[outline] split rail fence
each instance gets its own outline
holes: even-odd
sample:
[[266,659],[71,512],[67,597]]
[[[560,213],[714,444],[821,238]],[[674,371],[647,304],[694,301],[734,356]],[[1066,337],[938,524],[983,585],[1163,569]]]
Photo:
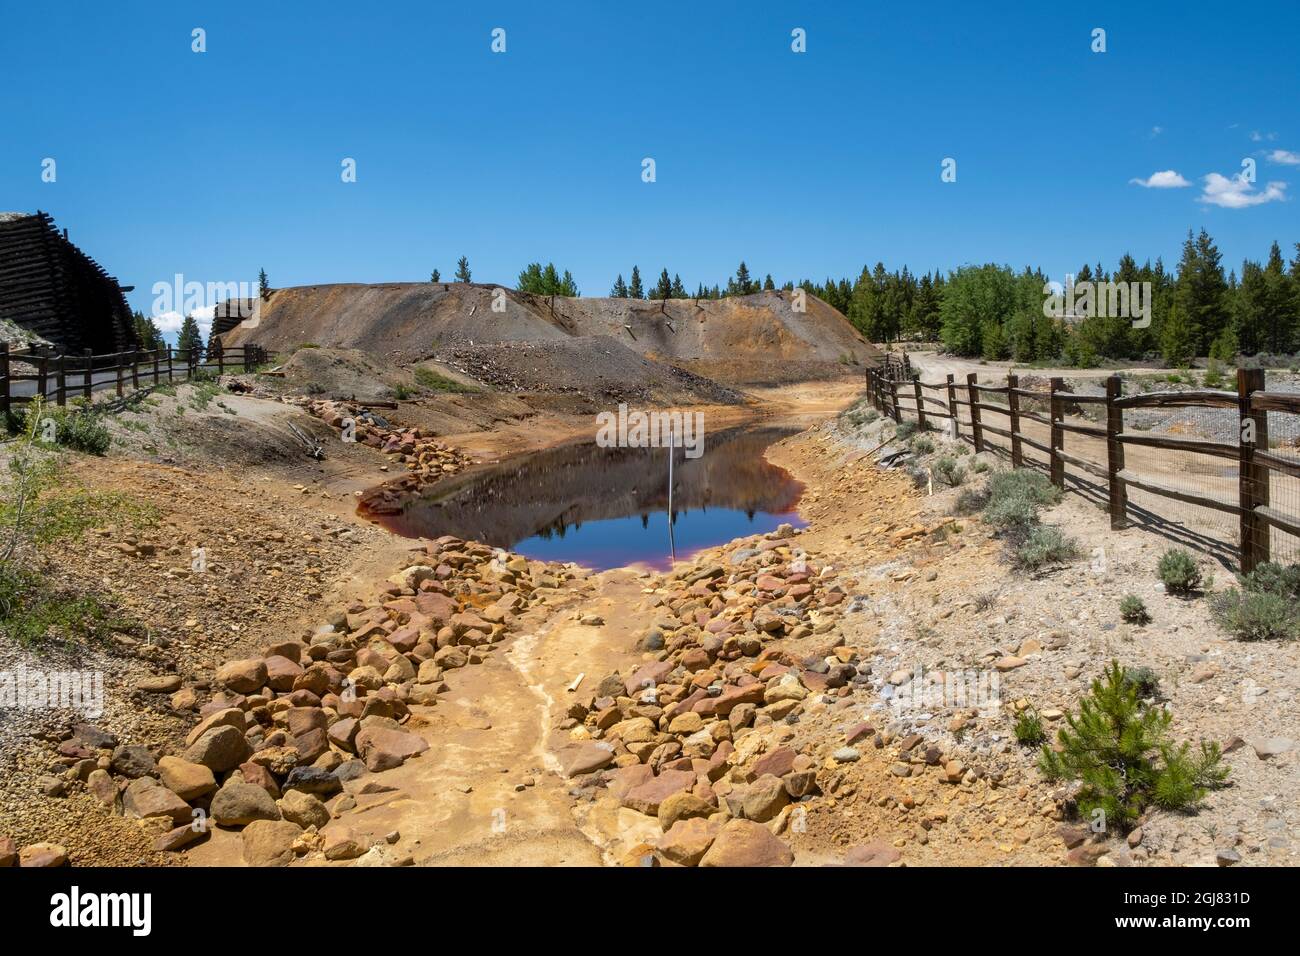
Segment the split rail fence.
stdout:
[[[1045,468],[1053,484],[1064,491],[1067,479],[1106,506],[1114,530],[1134,520],[1156,525],[1180,539],[1234,559],[1246,573],[1263,561],[1297,560],[1300,555],[1300,394],[1267,390],[1264,369],[1238,369],[1235,390],[1195,389],[1124,394],[1125,381],[1117,375],[1104,379],[1104,395],[1067,391],[1063,378],[1050,378],[1047,389],[1022,387],[1017,373],[1008,373],[1004,384],[980,384],[973,372],[961,383],[950,373],[943,382],[923,382],[907,360],[888,353],[884,362],[865,371],[871,405],[896,422],[913,421],[923,429],[943,425],[953,437],[970,443],[976,452],[991,451],[1008,456],[1013,467]],[[1177,431],[1193,434],[1209,432],[1218,438],[1182,437]],[[1165,429],[1160,433],[1147,431],[1155,422]]]
[[88,351],[79,355],[59,354],[37,349],[12,349],[8,343],[0,342],[0,416],[6,415],[14,405],[33,401],[37,396],[65,407],[70,397],[90,399],[95,391],[113,389],[120,398],[128,386],[134,389],[163,382],[185,381],[193,377],[199,369],[220,374],[233,369],[249,370],[267,362],[267,352],[257,345],[223,349],[217,341],[204,358],[197,350],[174,349],[170,346],[149,351],[130,351],[96,355]]

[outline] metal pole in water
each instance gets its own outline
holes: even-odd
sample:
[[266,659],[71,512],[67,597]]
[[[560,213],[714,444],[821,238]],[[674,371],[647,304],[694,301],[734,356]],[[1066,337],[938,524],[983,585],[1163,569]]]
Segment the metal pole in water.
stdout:
[[668,527],[670,543],[671,560],[675,565],[675,543],[673,525],[673,474],[674,436],[672,431],[669,427],[668,484]]

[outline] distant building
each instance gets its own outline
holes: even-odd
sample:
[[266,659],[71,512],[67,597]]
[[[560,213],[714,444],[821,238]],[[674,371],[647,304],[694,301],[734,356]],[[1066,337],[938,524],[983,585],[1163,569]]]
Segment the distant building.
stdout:
[[134,287],[122,287],[93,260],[68,240],[66,231],[60,232],[49,215],[39,211],[35,213],[0,213],[0,317],[51,343],[59,351],[71,354],[89,349],[98,354],[132,350],[139,346],[131,311],[123,293]]

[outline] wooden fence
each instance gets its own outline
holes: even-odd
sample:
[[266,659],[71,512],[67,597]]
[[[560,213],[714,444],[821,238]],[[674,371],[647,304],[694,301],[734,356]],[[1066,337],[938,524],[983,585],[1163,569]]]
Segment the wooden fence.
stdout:
[[[1300,458],[1278,454],[1270,447],[1268,412],[1300,414],[1300,394],[1266,391],[1263,369],[1238,369],[1236,391],[1209,389],[1123,394],[1123,378],[1106,377],[1104,396],[1067,392],[1062,378],[1052,378],[1046,391],[1021,388],[1017,374],[1007,374],[1005,385],[980,385],[974,372],[960,383],[949,373],[944,382],[922,382],[904,358],[866,369],[867,392],[875,409],[901,423],[905,413],[923,429],[942,421],[953,437],[969,441],[977,452],[988,450],[1008,453],[1013,467],[1043,463],[1026,461],[1026,447],[1044,454],[1052,483],[1064,490],[1068,465],[1100,480],[1107,496],[1112,529],[1125,528],[1132,510],[1128,498],[1130,488],[1168,499],[1225,513],[1236,518],[1239,532],[1235,546],[1243,573],[1271,558],[1273,529],[1300,539],[1300,518],[1273,505],[1270,492],[1273,475],[1300,478]],[[1135,447],[1210,456],[1237,464],[1236,493],[1228,498],[1176,486],[1126,465],[1126,449]],[[1238,440],[1230,442],[1139,433],[1124,428],[1126,410],[1186,408],[1227,409],[1235,413]],[[1095,463],[1067,450],[1066,435],[1078,435],[1105,442],[1105,463]],[[1098,423],[1067,417],[1066,409],[1097,406]],[[1046,442],[1026,432],[1026,422],[1039,423],[1046,431]],[[1006,438],[1009,449],[988,442],[988,433]],[[1006,427],[988,422],[988,414],[1006,419]]]
[[[223,349],[217,340],[205,359],[195,350],[174,349],[170,346],[150,351],[133,351],[94,355],[88,351],[78,355],[57,354],[37,349],[12,350],[8,343],[0,342],[0,415],[6,415],[15,404],[30,402],[38,395],[63,407],[70,396],[90,399],[95,391],[113,388],[120,398],[127,387],[138,389],[142,381],[149,385],[189,379],[200,369],[222,374],[231,369],[249,370],[267,361],[267,353],[259,345]],[[15,367],[21,364],[31,367],[31,371],[19,372]]]

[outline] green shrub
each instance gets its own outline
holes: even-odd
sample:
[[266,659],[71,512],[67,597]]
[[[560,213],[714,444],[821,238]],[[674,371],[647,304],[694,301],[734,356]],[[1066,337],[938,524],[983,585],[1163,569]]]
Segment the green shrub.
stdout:
[[1134,689],[1139,698],[1156,698],[1160,696],[1160,679],[1153,669],[1147,666],[1142,666],[1135,668],[1124,668],[1123,679],[1126,685]]
[[1258,593],[1271,593],[1293,600],[1300,601],[1300,565],[1289,565],[1285,566],[1272,562],[1265,562],[1256,566],[1254,570],[1240,579],[1243,587],[1247,590]]
[[972,461],[970,467],[971,471],[977,474],[983,474],[989,470],[989,465],[985,460],[977,458]]
[[1169,593],[1179,595],[1189,595],[1199,590],[1203,582],[1202,575],[1194,560],[1188,552],[1178,549],[1170,549],[1163,554],[1158,565],[1158,575]]
[[1192,754],[1189,743],[1173,744],[1168,731],[1173,716],[1162,707],[1143,704],[1118,663],[1113,661],[1103,680],[1093,680],[1090,694],[1081,700],[1078,714],[1067,715],[1066,726],[1058,731],[1056,748],[1045,745],[1040,752],[1039,769],[1049,781],[1078,781],[1077,809],[1085,819],[1095,819],[1098,810],[1106,827],[1130,830],[1152,804],[1170,810],[1187,810],[1201,801],[1208,790],[1223,786],[1230,771],[1221,765],[1222,754],[1217,743],[1201,743],[1198,753]]
[[1231,590],[1211,596],[1210,604],[1212,616],[1218,626],[1239,640],[1248,641],[1260,640],[1293,639],[1300,635],[1300,609],[1295,601],[1271,591]]
[[55,440],[59,445],[89,454],[103,456],[111,445],[112,439],[111,432],[103,425],[100,414],[88,411],[73,412],[62,409],[45,411],[41,418],[51,418],[55,423]]
[[1151,617],[1143,600],[1135,594],[1127,594],[1121,600],[1119,606],[1121,617],[1127,623],[1141,625],[1151,622]]
[[927,436],[922,435],[913,438],[910,444],[911,449],[915,455],[928,455],[934,452],[935,448],[933,441]]
[[950,487],[960,486],[964,481],[966,476],[965,468],[958,464],[954,458],[947,456],[942,456],[933,463],[933,471],[942,483]]
[[1017,742],[1023,746],[1037,746],[1043,743],[1047,737],[1040,718],[1036,711],[1028,707],[1017,715],[1014,727],[1014,732]]
[[1013,551],[1014,562],[1018,567],[1028,570],[1037,570],[1045,566],[1071,560],[1077,556],[1079,550],[1076,542],[1063,534],[1058,528],[1047,526],[1039,526],[1032,529],[1021,543]]
[[952,508],[952,513],[960,515],[968,515],[973,514],[983,509],[987,503],[989,495],[987,489],[979,489],[963,488],[959,494]]
[[471,392],[477,390],[471,386],[467,386],[426,367],[417,367],[412,370],[415,383],[423,388],[434,391],[453,392]]
[[917,432],[918,428],[916,423],[909,421],[904,421],[897,424],[896,428],[895,439],[899,441],[907,441]]
[[992,476],[989,483],[990,494],[994,500],[1023,498],[1039,506],[1049,506],[1057,504],[1061,499],[1061,492],[1040,472],[1021,468],[1000,472]]

